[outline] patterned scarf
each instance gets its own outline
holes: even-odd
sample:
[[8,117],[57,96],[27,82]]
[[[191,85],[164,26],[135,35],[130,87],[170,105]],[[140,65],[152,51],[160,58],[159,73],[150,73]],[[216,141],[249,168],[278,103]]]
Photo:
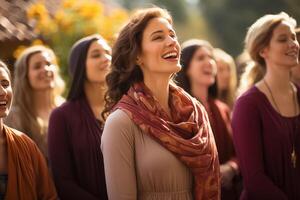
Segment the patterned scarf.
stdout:
[[113,109],[123,109],[136,125],[140,127],[142,131],[146,133],[171,152],[191,170],[194,178],[194,200],[213,200],[220,199],[219,163],[218,156],[212,131],[209,122],[207,114],[203,106],[195,99],[190,96],[180,88],[174,85],[170,85],[170,91],[169,104],[171,112],[171,119],[153,96],[150,90],[146,87],[144,83],[135,83],[116,105]]

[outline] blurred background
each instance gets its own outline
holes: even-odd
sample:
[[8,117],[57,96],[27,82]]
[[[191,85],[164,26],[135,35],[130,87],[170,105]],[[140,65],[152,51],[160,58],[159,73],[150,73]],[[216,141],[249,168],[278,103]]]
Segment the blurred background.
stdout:
[[13,72],[13,64],[15,60],[26,47],[36,44],[43,44],[53,48],[59,59],[59,64],[64,78],[68,83],[67,68],[67,60],[69,49],[75,41],[84,36],[94,33],[101,33],[112,45],[118,31],[127,20],[132,12],[137,8],[155,5],[168,9],[171,13],[174,19],[176,31],[180,42],[192,38],[196,38],[209,40],[216,47],[221,48],[228,52],[235,57],[239,55],[243,49],[243,41],[248,27],[258,18],[265,14],[272,13],[277,13],[284,11],[299,21],[300,19],[300,0],[192,0],[79,0],[0,0],[0,58],[10,65]]

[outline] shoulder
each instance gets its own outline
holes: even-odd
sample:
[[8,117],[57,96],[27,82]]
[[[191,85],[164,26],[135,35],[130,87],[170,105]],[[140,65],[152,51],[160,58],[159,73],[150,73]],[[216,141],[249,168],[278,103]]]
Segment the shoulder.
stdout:
[[237,99],[234,108],[235,106],[235,110],[237,107],[246,106],[258,106],[263,100],[263,96],[262,92],[256,87],[254,86],[248,90],[242,95]]
[[105,122],[105,126],[108,127],[116,129],[131,129],[136,126],[135,125],[134,123],[127,114],[126,112],[120,109],[117,109],[109,115],[109,116]]
[[102,136],[102,141],[126,141],[131,144],[132,144],[134,140],[135,134],[139,132],[140,130],[136,124],[132,121],[125,111],[121,110],[122,109],[117,109],[109,115],[109,116],[105,122],[104,128]]
[[51,114],[51,117],[61,117],[65,116],[70,117],[74,116],[71,114],[75,114],[77,113],[78,115],[77,110],[78,110],[76,101],[68,101],[66,102],[65,102],[61,105],[59,106],[54,109],[53,110]]
[[215,99],[214,102],[215,104],[221,112],[230,113],[230,109],[228,105],[221,101],[217,99]]
[[35,142],[24,133],[20,131],[10,127],[6,125],[5,127],[6,131],[11,131],[11,133],[15,141],[16,142],[20,143],[21,142],[27,146],[36,148],[36,146]]

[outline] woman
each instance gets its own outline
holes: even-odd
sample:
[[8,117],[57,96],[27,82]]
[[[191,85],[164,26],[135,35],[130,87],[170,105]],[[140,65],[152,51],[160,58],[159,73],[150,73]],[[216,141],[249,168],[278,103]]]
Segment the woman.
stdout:
[[0,60],[0,97],[1,101],[0,118],[0,195],[0,199],[36,200],[41,199],[47,200],[52,199],[57,199],[57,196],[54,185],[48,171],[45,159],[35,143],[24,134],[3,124],[3,120],[9,113],[12,100],[12,95],[11,78],[10,73],[6,65]]
[[5,123],[12,127],[25,133],[36,143],[46,158],[48,157],[47,148],[47,132],[49,116],[51,112],[54,108],[62,103],[63,99],[60,95],[62,94],[64,87],[64,83],[59,74],[56,58],[52,50],[43,46],[33,46],[25,49],[17,60],[15,64],[14,89],[14,100],[11,111],[8,117],[6,118]]
[[300,199],[300,134],[300,115],[299,111],[300,93],[299,88],[290,81],[290,71],[298,62],[299,45],[297,41],[294,29],[296,24],[296,21],[283,12],[275,15],[266,15],[258,19],[249,29],[245,40],[246,48],[250,55],[256,64],[255,68],[260,68],[264,73],[263,78],[259,81],[239,98],[235,105],[232,123],[234,140],[244,182],[244,190],[240,199],[254,199],[293,200]]
[[104,39],[99,35],[91,35],[80,40],[74,44],[71,50],[69,60],[69,71],[72,78],[71,87],[67,98],[67,102],[55,109],[52,113],[50,118],[48,135],[50,164],[60,199],[99,199],[103,200],[107,199],[103,161],[100,147],[104,121],[100,116],[104,106],[105,78],[110,67],[111,59],[111,50]]
[[213,52],[214,56],[216,60],[217,67],[217,71],[216,80],[218,84],[217,85],[217,93],[218,99],[219,99],[226,104],[231,108],[233,106],[235,99],[237,84],[237,77],[236,66],[233,58],[228,54],[224,51],[218,48],[215,48]]
[[204,106],[208,114],[212,128],[218,152],[220,165],[221,181],[222,188],[221,195],[221,199],[228,199],[233,200],[238,198],[237,184],[236,179],[239,172],[238,165],[235,157],[235,153],[232,139],[232,135],[230,115],[230,110],[228,106],[217,99],[217,90],[218,86],[216,78],[217,68],[213,52],[213,48],[208,41],[193,39],[187,41],[182,44],[181,60],[182,70],[175,76],[179,86],[180,86],[191,95],[200,101]]
[[[293,82],[299,86],[300,86],[300,63],[298,63],[298,65],[292,68],[291,78],[292,82]],[[300,27],[299,27],[295,29],[295,32],[297,37],[298,43],[300,40]],[[300,52],[299,55],[298,59],[300,59]]]
[[181,89],[171,82],[172,75],[180,70],[180,49],[175,32],[172,27],[172,20],[167,11],[159,8],[149,8],[138,11],[121,31],[113,48],[112,61],[112,70],[107,77],[108,89],[106,97],[106,104],[103,116],[111,112],[105,124],[101,145],[104,161],[106,181],[109,199],[113,200],[136,199],[154,199],[158,200],[169,199],[189,200],[194,199],[219,199],[219,171],[218,158],[212,133],[205,110],[200,104]]

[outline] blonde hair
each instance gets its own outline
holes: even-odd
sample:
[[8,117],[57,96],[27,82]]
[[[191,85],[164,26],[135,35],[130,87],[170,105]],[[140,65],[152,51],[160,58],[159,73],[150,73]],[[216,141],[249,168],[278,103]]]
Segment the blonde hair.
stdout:
[[32,106],[33,94],[33,90],[29,82],[28,77],[28,68],[29,60],[34,54],[42,52],[47,52],[51,58],[52,62],[56,67],[54,78],[54,87],[51,92],[51,105],[55,108],[58,104],[57,100],[60,96],[64,90],[65,84],[59,74],[59,69],[58,69],[56,56],[52,50],[44,46],[38,45],[27,48],[23,51],[20,56],[17,60],[15,64],[15,69],[13,86],[14,96],[13,106],[17,108],[19,112],[19,116],[22,129],[25,133],[29,134],[41,132],[42,128],[40,123],[37,119],[36,115],[36,111]]
[[232,106],[234,102],[237,85],[237,78],[236,65],[234,59],[227,53],[221,49],[217,48],[215,48],[213,52],[215,57],[216,61],[220,61],[224,63],[229,66],[230,70],[230,77],[229,86],[226,90],[224,94],[220,93],[222,92],[218,90],[218,97],[222,100],[224,100],[227,105]]
[[274,29],[282,22],[286,22],[290,24],[294,28],[296,27],[297,21],[284,12],[277,14],[268,14],[258,19],[255,23],[250,26],[246,35],[245,42],[245,49],[249,54],[253,61],[249,62],[244,72],[241,77],[240,84],[238,91],[238,96],[240,95],[248,89],[252,87],[254,84],[262,79],[266,71],[266,65],[265,61],[263,57],[261,57],[260,53],[264,48],[268,46],[272,37]]
[[257,65],[257,67],[261,67],[263,70],[264,73],[266,69],[264,58],[261,57],[260,53],[264,48],[268,46],[272,37],[274,29],[281,23],[284,22],[282,21],[289,23],[294,29],[296,26],[296,20],[294,19],[284,12],[282,12],[278,14],[269,14],[265,15],[257,20],[255,23],[250,26],[246,35],[245,42],[245,48],[248,52],[250,56]]

